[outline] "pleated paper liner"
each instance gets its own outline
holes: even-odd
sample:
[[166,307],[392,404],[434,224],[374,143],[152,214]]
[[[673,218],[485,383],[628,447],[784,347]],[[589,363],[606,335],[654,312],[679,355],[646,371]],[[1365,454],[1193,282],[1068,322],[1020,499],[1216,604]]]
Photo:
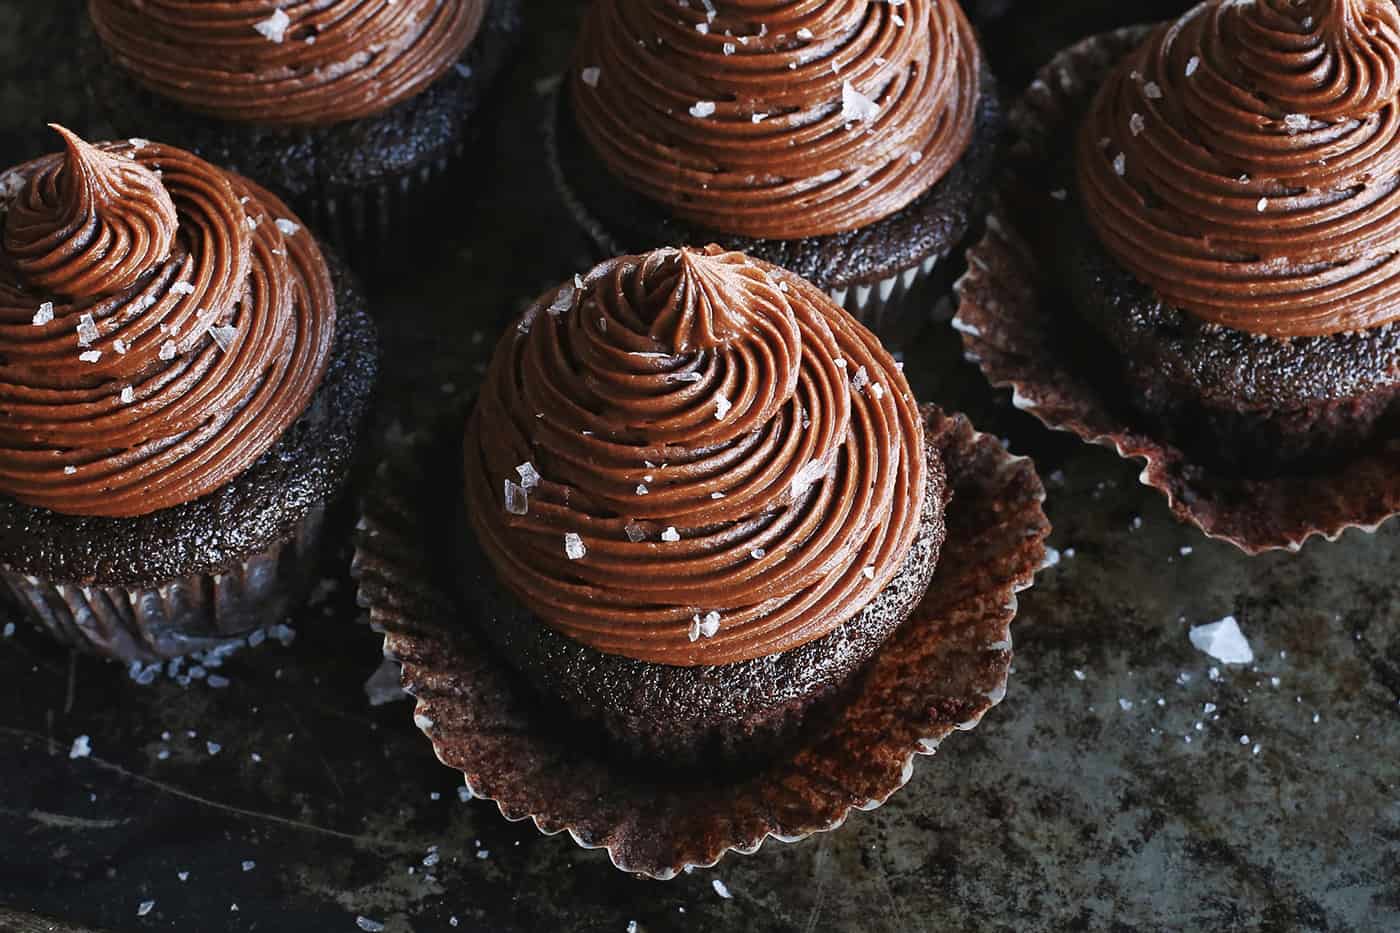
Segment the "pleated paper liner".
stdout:
[[1351,527],[1370,532],[1400,511],[1400,441],[1394,441],[1330,470],[1266,479],[1246,479],[1193,459],[1191,453],[1138,429],[1115,395],[1098,385],[1061,340],[1067,310],[1040,284],[1050,271],[1038,266],[1037,255],[1048,255],[1030,232],[1038,227],[1031,211],[1048,211],[1054,186],[1045,169],[1057,160],[1055,143],[1077,117],[1112,66],[1145,38],[1151,27],[1142,25],[1091,37],[1055,56],[1010,113],[1015,138],[1007,168],[983,239],[968,252],[968,270],[956,286],[960,306],[953,323],[962,335],[965,351],[995,387],[1011,389],[1013,404],[1053,429],[1071,432],[1087,442],[1111,448],[1124,458],[1144,461],[1140,481],[1164,494],[1174,515],[1212,537],[1227,541],[1251,556],[1270,550],[1296,551],[1313,535],[1334,540]]
[[570,736],[568,728],[544,718],[526,687],[478,640],[456,597],[451,523],[443,501],[459,494],[459,422],[436,429],[386,464],[368,499],[357,543],[355,571],[371,624],[385,633],[385,654],[403,662],[403,686],[418,699],[414,718],[445,765],[463,772],[467,788],[477,798],[494,801],[508,821],[530,820],[546,835],[566,832],[584,848],[603,848],[619,870],[666,880],[689,868],[711,866],[728,852],[754,853],[768,837],[790,842],[839,827],[853,811],[877,808],[912,777],[915,755],[930,755],[953,731],[971,729],[1004,697],[1012,654],[1010,629],[1019,591],[1029,586],[1044,558],[1049,524],[1042,510],[1043,488],[1030,460],[1010,455],[995,438],[975,432],[965,417],[925,407],[928,436],[945,459],[954,496],[948,508],[948,535],[928,596],[857,680],[850,702],[797,750],[744,777],[661,780]]
[[312,507],[290,533],[261,551],[245,556],[223,572],[194,574],[147,585],[107,585],[49,581],[0,566],[0,586],[30,620],[59,641],[77,649],[126,662],[154,663],[241,642],[253,631],[282,620],[305,599],[319,563],[327,507],[321,504]]

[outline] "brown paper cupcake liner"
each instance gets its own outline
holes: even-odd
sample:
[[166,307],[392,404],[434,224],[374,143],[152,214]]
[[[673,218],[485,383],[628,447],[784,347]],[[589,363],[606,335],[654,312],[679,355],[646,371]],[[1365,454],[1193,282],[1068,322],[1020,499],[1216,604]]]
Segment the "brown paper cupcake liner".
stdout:
[[221,572],[192,575],[149,585],[90,585],[49,581],[0,566],[0,584],[30,620],[66,645],[126,662],[153,663],[240,642],[252,631],[281,621],[304,597],[315,575],[326,514],[325,504],[314,505],[287,536]]
[[405,225],[429,214],[464,162],[468,140],[459,140],[448,153],[426,161],[409,172],[387,178],[376,184],[357,187],[324,187],[300,200],[297,206],[316,231],[318,238],[355,262],[357,269],[373,273],[378,264],[379,253],[401,236]]
[[1400,511],[1400,440],[1330,470],[1266,479],[1246,479],[1194,460],[1189,452],[1137,429],[1116,398],[1095,383],[1073,358],[1058,334],[1066,311],[1037,287],[1046,272],[1037,265],[1035,246],[1022,231],[1032,228],[1028,212],[1051,203],[1051,183],[1043,170],[1055,161],[1053,142],[1120,58],[1143,40],[1152,27],[1139,26],[1091,37],[1059,53],[1041,72],[1010,114],[1016,139],[984,237],[967,253],[968,270],[955,286],[960,305],[952,324],[961,332],[967,358],[978,364],[992,385],[1011,390],[1013,404],[1053,429],[1070,432],[1087,442],[1111,448],[1124,458],[1145,461],[1139,480],[1164,494],[1174,515],[1213,538],[1227,541],[1251,555],[1270,550],[1297,551],[1312,535],[1334,540],[1351,527],[1370,532]]
[[839,827],[853,811],[875,809],[911,778],[915,755],[930,755],[952,731],[972,729],[1005,694],[1011,657],[1010,624],[1017,610],[1016,593],[1029,586],[1043,561],[1049,525],[1041,507],[1045,492],[1030,460],[1010,455],[996,439],[975,432],[966,417],[925,407],[928,437],[944,458],[953,492],[945,544],[927,597],[857,679],[847,706],[796,750],[743,777],[658,778],[595,747],[585,747],[542,713],[542,706],[472,631],[456,596],[450,523],[443,523],[442,497],[455,495],[456,424],[444,427],[387,463],[368,499],[357,542],[354,571],[371,624],[385,633],[385,655],[403,662],[403,687],[418,698],[414,721],[431,740],[439,760],[462,773],[471,795],[494,802],[508,821],[531,820],[544,835],[566,832],[583,848],[604,848],[616,868],[664,880],[690,868],[712,866],[727,852],[754,853],[769,836],[787,843]]

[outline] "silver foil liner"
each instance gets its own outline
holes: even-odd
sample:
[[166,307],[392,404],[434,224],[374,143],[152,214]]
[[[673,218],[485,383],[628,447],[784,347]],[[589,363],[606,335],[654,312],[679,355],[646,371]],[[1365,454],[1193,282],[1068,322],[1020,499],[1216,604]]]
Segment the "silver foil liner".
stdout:
[[288,535],[221,572],[194,575],[138,586],[52,582],[0,566],[0,584],[30,620],[66,645],[126,662],[150,663],[207,650],[242,639],[253,630],[279,622],[303,600],[316,572],[327,506],[313,506]]
[[592,743],[580,743],[476,635],[456,593],[454,561],[442,545],[441,489],[427,477],[449,482],[453,471],[441,463],[461,425],[440,427],[389,461],[367,498],[356,544],[354,572],[371,625],[385,633],[385,655],[403,663],[402,685],[418,699],[414,719],[444,764],[461,772],[470,795],[494,802],[508,821],[530,820],[545,835],[567,833],[581,847],[603,849],[619,870],[664,881],[692,868],[714,866],[727,852],[755,853],[768,838],[790,843],[840,826],[854,811],[876,809],[912,777],[917,756],[933,754],[950,734],[973,728],[1005,695],[1012,655],[1010,625],[1017,612],[1017,593],[1030,585],[1044,561],[1049,524],[1041,507],[1045,492],[1031,461],[1011,455],[995,438],[976,432],[965,417],[925,406],[926,437],[943,458],[953,495],[947,510],[948,536],[923,603],[884,645],[856,681],[845,704],[798,746],[752,772],[730,776],[707,774],[704,781],[660,777]]

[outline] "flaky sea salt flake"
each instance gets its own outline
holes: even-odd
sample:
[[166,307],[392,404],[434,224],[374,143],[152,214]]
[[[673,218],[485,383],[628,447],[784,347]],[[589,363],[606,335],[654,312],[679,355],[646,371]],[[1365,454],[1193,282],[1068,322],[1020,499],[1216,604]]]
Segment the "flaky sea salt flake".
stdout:
[[503,503],[505,511],[509,514],[520,516],[528,514],[529,505],[527,492],[522,486],[506,478],[503,482]]
[[87,735],[80,735],[74,739],[70,749],[69,756],[70,760],[74,760],[86,758],[90,756],[92,751],[91,748],[90,737]]
[[270,41],[279,44],[284,41],[287,30],[291,23],[291,19],[281,8],[274,10],[271,16],[254,24],[253,28]]
[[1185,69],[1185,75],[1189,77],[1193,76],[1199,68],[1201,61],[1198,56],[1193,56],[1189,59]]
[[275,220],[275,225],[279,232],[286,236],[292,236],[298,233],[301,228],[299,224],[287,218],[279,218]]
[[850,122],[858,121],[865,122],[873,121],[878,115],[880,108],[875,101],[859,92],[850,81],[846,79],[842,87],[842,106],[841,117],[843,121]]
[[1231,615],[1216,622],[1190,627],[1189,636],[1191,644],[1199,650],[1216,659],[1227,664],[1248,664],[1254,660],[1254,654],[1246,637],[1241,630],[1235,617]]
[[710,101],[698,101],[689,108],[690,115],[697,118],[706,118],[714,114],[716,110],[715,102]]
[[601,69],[595,66],[583,68],[580,73],[580,77],[584,84],[590,87],[596,88],[600,79]]
[[716,412],[715,413],[716,420],[723,420],[732,408],[732,404],[728,398],[722,395],[717,395],[715,399]]
[[237,336],[237,329],[229,325],[218,325],[210,329],[210,336],[222,352],[228,352]]
[[95,325],[95,321],[91,313],[83,313],[80,317],[77,329],[77,339],[80,347],[87,347],[100,338],[100,333]]
[[520,486],[527,491],[536,488],[539,484],[541,477],[531,461],[527,461],[520,464],[515,468],[517,473],[520,477]]
[[168,361],[173,359],[177,353],[177,348],[174,340],[167,340],[160,346],[158,354],[159,359],[163,361]]
[[569,532],[564,535],[564,548],[566,556],[571,560],[578,560],[583,558],[587,552],[586,546],[578,533]]
[[96,363],[100,361],[103,352],[96,350],[90,350],[79,354],[79,360],[88,363]]
[[42,326],[51,322],[54,318],[54,304],[50,300],[42,303],[36,311],[32,318],[32,322],[33,326]]
[[662,533],[660,537],[662,541],[672,543],[680,541],[681,537],[677,529],[673,526],[668,526]]

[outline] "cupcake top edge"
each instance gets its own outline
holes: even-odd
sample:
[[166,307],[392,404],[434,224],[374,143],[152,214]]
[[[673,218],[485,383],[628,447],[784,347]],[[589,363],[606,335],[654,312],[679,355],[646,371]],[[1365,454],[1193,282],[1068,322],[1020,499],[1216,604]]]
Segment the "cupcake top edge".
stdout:
[[773,266],[714,247],[665,250],[610,260],[537,300],[498,345],[464,435],[466,509],[479,544],[502,584],[546,626],[599,651],[670,665],[719,665],[775,654],[817,639],[849,620],[891,581],[914,544],[929,479],[920,412],[900,369],[873,335],[806,281]]
[[488,0],[396,0],[391,4],[358,0],[272,5],[264,0],[237,0],[212,5],[174,0],[89,0],[89,10],[96,33],[113,61],[146,88],[194,112],[222,120],[279,127],[324,126],[377,115],[414,96],[448,72],[479,33]]
[[831,234],[865,227],[902,209],[942,179],[970,145],[976,121],[982,59],[974,31],[958,4],[949,0],[907,0],[901,3],[844,2],[760,6],[735,2],[690,3],[685,0],[599,0],[586,13],[568,78],[574,117],[588,142],[620,182],[679,216],[709,229],[747,237],[789,239]]
[[220,488],[259,458],[308,406],[329,361],[335,318],[334,294],[325,258],[298,218],[272,194],[181,149],[141,139],[90,144],[57,126],[65,149],[0,174],[0,490],[26,504],[76,516],[133,517],[187,502]]
[[1077,135],[1077,180],[1089,223],[1111,255],[1168,303],[1212,324],[1279,339],[1337,334],[1385,325],[1400,315],[1400,13],[1389,0],[1210,0],[1156,31],[1116,67],[1100,87]]

